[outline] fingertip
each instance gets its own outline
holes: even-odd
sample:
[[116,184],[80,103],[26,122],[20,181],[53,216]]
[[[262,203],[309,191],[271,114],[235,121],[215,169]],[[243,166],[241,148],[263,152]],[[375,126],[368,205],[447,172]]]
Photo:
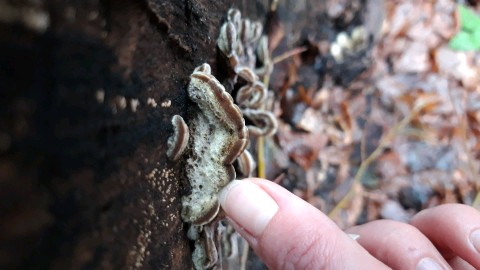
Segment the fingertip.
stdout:
[[243,228],[253,236],[260,236],[263,232],[273,217],[278,211],[279,207],[275,201],[261,188],[257,185],[249,181],[239,180],[234,180],[222,190],[219,195],[219,200],[222,207],[228,216],[236,223]]
[[374,256],[381,261],[394,269],[443,269],[449,269],[448,265],[432,243],[415,227],[405,223],[391,220],[377,220],[347,229],[347,233],[354,233],[360,235],[358,242],[368,251]]
[[432,208],[426,209],[422,211],[413,217],[410,223],[417,228],[432,241],[447,259],[453,257],[458,256],[480,270],[480,212],[474,208],[466,205],[458,204],[444,204]]
[[[292,268],[299,269],[312,268],[339,269],[349,269],[359,265],[371,266],[376,269],[383,269],[384,265],[375,259],[350,237],[341,230],[326,216],[317,209],[280,186],[267,180],[259,179],[245,179],[247,180],[234,181],[221,191],[219,200],[228,217],[233,221],[238,232],[247,239],[255,251],[268,266],[273,269]],[[349,260],[345,260],[344,251],[351,256]]]

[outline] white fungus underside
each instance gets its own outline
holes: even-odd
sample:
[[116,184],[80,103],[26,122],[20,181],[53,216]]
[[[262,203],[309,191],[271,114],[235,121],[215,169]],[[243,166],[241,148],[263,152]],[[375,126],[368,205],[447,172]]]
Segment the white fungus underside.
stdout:
[[[192,189],[191,194],[183,197],[182,202],[183,207],[182,216],[184,220],[190,222],[198,220],[207,214],[211,209],[217,205],[219,190],[226,185],[231,180],[223,161],[229,150],[238,139],[231,126],[220,120],[227,117],[224,111],[216,104],[211,100],[216,100],[211,92],[202,90],[206,84],[193,79],[189,88],[190,96],[195,96],[192,100],[197,103],[200,109],[195,117],[190,124],[190,139],[191,155],[187,160],[186,173]],[[197,84],[201,87],[193,87],[192,82]]]

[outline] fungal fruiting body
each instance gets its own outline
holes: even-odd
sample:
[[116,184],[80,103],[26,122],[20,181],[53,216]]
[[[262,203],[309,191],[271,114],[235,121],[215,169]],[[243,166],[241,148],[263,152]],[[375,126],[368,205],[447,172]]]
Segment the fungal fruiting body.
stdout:
[[182,197],[182,218],[187,222],[197,225],[203,225],[215,218],[219,208],[217,195],[218,191],[236,177],[232,164],[235,160],[245,149],[248,139],[248,132],[240,109],[234,104],[232,98],[216,78],[210,74],[210,65],[204,64],[195,69],[191,77],[188,92],[190,99],[196,103],[199,109],[195,114],[190,123],[190,144],[191,152],[187,162],[186,173],[192,189],[192,194]]
[[167,146],[168,147],[167,152],[168,157],[173,160],[177,160],[183,153],[188,143],[189,137],[189,131],[188,127],[182,117],[178,115],[174,115],[171,121],[174,128],[174,134],[168,139]]
[[251,85],[250,84],[243,86],[238,90],[236,97],[236,101],[242,106],[246,108],[250,108],[257,109],[262,106],[267,96],[267,92],[266,88],[262,85],[258,83],[255,83]]
[[245,124],[243,116],[238,106],[234,104],[232,98],[217,79],[211,73],[209,64],[203,64],[194,70],[190,78],[188,93],[191,100],[196,103],[198,107],[188,127],[179,115],[174,115],[171,120],[174,127],[174,133],[168,140],[168,147],[167,154],[170,159],[175,160],[181,156],[187,146],[190,150],[186,166],[186,174],[191,186],[191,194],[182,197],[182,217],[184,221],[198,226],[206,224],[215,218],[219,210],[217,192],[237,176],[232,164],[245,150],[248,140],[248,130]]
[[190,239],[195,240],[195,249],[192,255],[193,262],[196,269],[203,269],[208,268],[216,264],[218,260],[218,254],[212,236],[215,227],[214,220],[217,216],[219,211],[218,192],[231,181],[235,179],[236,173],[232,164],[244,151],[247,145],[249,134],[242,114],[238,106],[234,104],[233,99],[217,79],[211,73],[209,64],[203,64],[194,70],[190,78],[190,82],[188,86],[188,92],[189,98],[198,105],[187,127],[182,117],[176,115],[172,117],[172,123],[174,127],[174,134],[169,138],[167,154],[172,161],[178,159],[187,148],[189,156],[186,160],[186,174],[191,187],[191,193],[182,197],[182,210],[181,214],[183,221],[191,224],[188,235]]
[[253,174],[254,169],[256,165],[256,163],[249,151],[245,151],[238,157],[237,162],[237,166],[240,173],[245,177],[251,177]]
[[[270,136],[276,133],[278,124],[274,115],[263,108],[267,99],[267,95],[268,91],[264,84],[260,81],[256,73],[268,76],[272,72],[273,65],[268,48],[268,37],[261,35],[263,27],[259,22],[253,22],[248,19],[242,19],[240,12],[236,9],[230,9],[227,16],[227,20],[221,28],[219,37],[217,41],[217,45],[219,49],[227,59],[236,76],[241,78],[247,83],[238,90],[236,97],[236,101],[239,105],[244,116],[251,120],[255,124],[248,127],[251,137],[266,136]],[[255,70],[255,65],[257,57],[264,66]]]
[[[221,27],[217,45],[226,58],[235,75],[233,81],[240,77],[245,84],[240,87],[236,97],[239,107],[235,105],[233,99],[223,86],[211,73],[210,66],[206,63],[196,68],[190,77],[188,88],[188,96],[197,106],[189,120],[188,128],[180,116],[173,116],[172,123],[174,127],[174,135],[169,140],[168,156],[174,160],[179,158],[185,150],[187,154],[185,171],[191,187],[191,193],[182,197],[182,210],[181,214],[183,221],[190,223],[188,237],[196,242],[192,258],[195,269],[206,269],[221,264],[221,252],[218,248],[220,235],[218,214],[219,210],[218,192],[237,176],[233,164],[237,159],[237,168],[243,176],[251,176],[256,164],[251,155],[245,150],[250,135],[259,136],[270,136],[276,132],[277,124],[275,116],[264,109],[268,91],[255,72],[255,66],[257,59],[255,52],[259,55],[259,60],[269,67],[263,68],[263,73],[273,66],[268,49],[268,39],[261,36],[263,26],[258,22],[253,22],[248,19],[242,19],[240,13],[236,8],[228,11],[227,22]],[[247,128],[245,124],[244,114],[255,124]]]
[[276,132],[278,127],[278,123],[275,117],[272,112],[267,111],[263,110],[249,109],[242,110],[243,114],[251,120],[255,125],[249,125],[248,128],[251,135],[256,137],[263,136],[272,136]]

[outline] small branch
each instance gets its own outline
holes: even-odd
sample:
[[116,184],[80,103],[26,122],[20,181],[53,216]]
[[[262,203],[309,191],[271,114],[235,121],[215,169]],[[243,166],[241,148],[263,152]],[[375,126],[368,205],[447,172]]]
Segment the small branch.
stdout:
[[363,176],[368,167],[381,155],[388,144],[394,137],[397,134],[403,129],[419,114],[422,109],[436,101],[434,100],[426,100],[425,102],[416,104],[416,105],[408,116],[403,119],[398,123],[383,137],[378,146],[365,160],[363,160],[357,172],[354,177],[353,183],[348,192],[337,204],[328,215],[331,218],[335,216],[340,210],[345,209],[348,202],[354,194],[356,189],[352,188],[360,183]]
[[274,65],[293,56],[304,52],[308,50],[308,48],[304,46],[305,47],[301,47],[295,48],[280,55],[272,59],[273,65]]

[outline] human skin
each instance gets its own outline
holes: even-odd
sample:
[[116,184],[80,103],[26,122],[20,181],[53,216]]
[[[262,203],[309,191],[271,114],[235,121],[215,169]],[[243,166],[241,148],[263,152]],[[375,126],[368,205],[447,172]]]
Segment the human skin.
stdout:
[[[322,212],[273,182],[260,179],[248,179],[232,182],[220,192],[220,202],[230,221],[239,233],[245,238],[256,253],[270,269],[435,269],[480,269],[480,212],[468,206],[456,204],[444,205],[422,211],[414,217],[409,224],[388,220],[380,220],[353,227],[343,231]],[[360,235],[355,241],[348,234]]]

